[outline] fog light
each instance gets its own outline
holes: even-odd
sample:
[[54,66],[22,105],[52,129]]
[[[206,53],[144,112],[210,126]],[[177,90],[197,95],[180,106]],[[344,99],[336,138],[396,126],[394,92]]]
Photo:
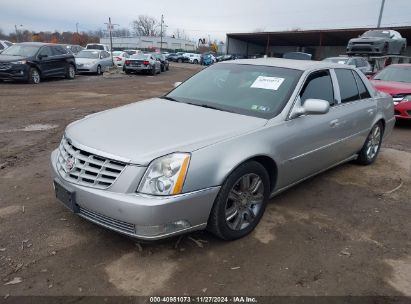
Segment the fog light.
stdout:
[[160,225],[144,226],[140,225],[136,225],[136,234],[142,236],[156,236],[180,231],[191,227],[190,223],[188,221],[184,220],[179,220],[174,222],[166,224]]

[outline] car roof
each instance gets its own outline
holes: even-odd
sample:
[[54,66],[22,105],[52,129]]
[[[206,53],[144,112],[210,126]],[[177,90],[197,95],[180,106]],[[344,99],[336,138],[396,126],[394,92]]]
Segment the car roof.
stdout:
[[85,52],[101,52],[106,50],[94,49],[84,49],[80,51]]
[[[221,62],[221,64],[242,64],[257,65],[279,67],[286,68],[304,71],[307,70],[318,69],[325,68],[323,69],[332,68],[341,68],[341,65],[322,61],[298,60],[291,59],[273,58],[259,58],[255,59],[238,59],[234,61],[229,61]],[[349,68],[348,66],[345,68]]]
[[60,44],[47,43],[41,42],[21,42],[23,43],[18,43],[16,44],[26,45],[41,46],[47,45],[51,46],[55,46]]
[[387,66],[387,67],[394,66],[395,67],[396,66],[403,67],[401,66],[411,67],[411,63],[403,63],[401,64],[392,64]]

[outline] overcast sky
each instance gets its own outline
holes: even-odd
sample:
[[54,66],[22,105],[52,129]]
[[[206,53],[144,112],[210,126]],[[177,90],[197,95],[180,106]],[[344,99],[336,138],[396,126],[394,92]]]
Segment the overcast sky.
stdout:
[[[257,29],[265,31],[288,30],[296,28],[307,29],[315,29],[376,26],[381,0],[253,0],[209,0],[205,1],[183,0],[172,1],[168,0],[122,0],[118,1],[98,0],[34,0],[0,0],[0,29],[7,33],[14,30],[14,25],[24,25],[20,28],[38,31],[75,31],[77,21],[80,31],[95,30],[103,27],[110,15],[112,22],[118,24],[122,27],[129,27],[132,20],[141,14],[150,15],[159,19],[163,13],[168,26],[167,33],[171,35],[176,28],[184,29],[189,36],[194,39],[210,36],[217,39],[225,40],[225,34],[229,32],[249,32]],[[411,0],[386,0],[382,25],[388,26],[411,25]]]

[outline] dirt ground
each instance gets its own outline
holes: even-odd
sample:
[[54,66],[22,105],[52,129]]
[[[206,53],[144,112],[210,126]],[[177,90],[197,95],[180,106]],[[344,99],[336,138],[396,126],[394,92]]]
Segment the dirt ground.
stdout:
[[182,64],[172,66],[170,71],[154,77],[141,75],[101,77],[95,76],[79,76],[74,81],[62,80],[46,81],[37,86],[12,83],[0,83],[0,296],[28,295],[249,295],[374,295],[411,296],[411,124],[399,124],[387,140],[376,163],[367,167],[345,164],[309,180],[272,199],[261,222],[255,232],[243,239],[233,242],[223,242],[204,231],[187,235],[178,242],[176,238],[159,242],[138,244],[132,240],[88,222],[67,211],[54,197],[49,166],[50,152],[57,147],[67,124],[88,114],[166,93],[176,81],[182,81],[194,73],[200,67]]

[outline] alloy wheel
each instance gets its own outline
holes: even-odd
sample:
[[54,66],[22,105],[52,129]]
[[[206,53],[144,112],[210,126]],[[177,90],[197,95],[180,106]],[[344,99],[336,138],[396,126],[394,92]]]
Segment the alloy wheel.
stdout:
[[229,228],[233,230],[242,230],[249,226],[255,219],[261,210],[264,199],[264,186],[261,177],[253,173],[251,174],[247,174],[241,177],[234,185],[230,191],[226,202],[225,213],[226,222]]
[[371,132],[367,143],[366,154],[368,158],[369,159],[373,159],[376,155],[378,152],[380,146],[381,140],[381,129],[379,125],[375,125]]
[[35,85],[36,84],[40,83],[40,76],[37,70],[35,68],[32,72],[31,77],[32,77],[32,81]]

